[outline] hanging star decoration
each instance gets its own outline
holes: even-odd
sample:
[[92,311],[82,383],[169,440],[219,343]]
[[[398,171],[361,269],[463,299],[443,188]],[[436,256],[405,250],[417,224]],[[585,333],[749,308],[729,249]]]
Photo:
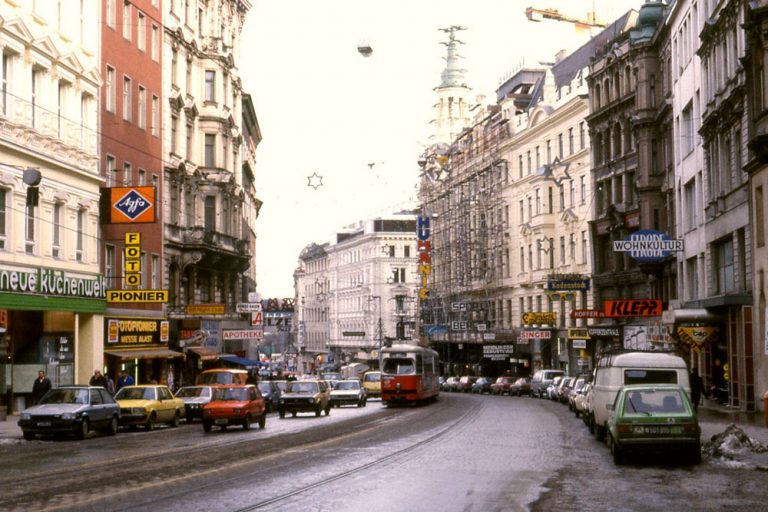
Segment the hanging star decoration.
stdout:
[[322,182],[323,177],[314,172],[313,175],[307,177],[308,181],[308,186],[312,186],[315,190],[324,184]]

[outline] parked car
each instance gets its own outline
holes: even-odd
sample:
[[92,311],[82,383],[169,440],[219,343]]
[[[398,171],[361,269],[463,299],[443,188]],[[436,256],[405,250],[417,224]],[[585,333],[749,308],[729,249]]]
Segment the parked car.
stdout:
[[608,410],[607,406],[614,403],[618,390],[625,385],[644,384],[675,384],[683,386],[686,392],[690,392],[689,372],[685,361],[682,357],[668,353],[648,352],[627,352],[616,354],[609,354],[601,358],[596,366],[592,393],[592,411],[594,419],[594,435],[599,441],[604,438],[607,426]]
[[459,380],[456,386],[456,391],[461,392],[470,392],[474,383],[478,378],[475,376],[462,376]]
[[569,408],[569,410],[574,411],[575,407],[575,400],[576,396],[581,390],[587,382],[587,377],[583,376],[580,376],[575,378],[569,391],[567,400]]
[[339,380],[330,392],[331,407],[340,407],[344,405],[355,405],[358,407],[365,407],[367,398],[365,389],[360,385],[360,381],[356,379]]
[[534,374],[531,380],[531,396],[540,398],[544,398],[546,389],[552,382],[555,377],[560,376],[564,376],[564,370],[544,369],[542,370],[537,370]]
[[265,401],[267,412],[271,412],[277,410],[279,407],[279,402],[281,394],[281,390],[276,381],[266,380],[262,380],[258,382],[257,386],[261,394]]
[[366,392],[367,398],[381,398],[381,371],[367,371],[363,376],[362,382]]
[[80,439],[84,439],[91,430],[101,430],[110,435],[116,435],[120,414],[120,407],[110,394],[102,387],[70,385],[51,389],[41,398],[37,405],[28,408],[21,412],[18,424],[22,431],[24,439],[31,440],[38,434],[61,433],[73,434]]
[[441,391],[451,392],[455,391],[459,381],[459,377],[452,376],[447,378],[445,382],[441,388]]
[[214,424],[223,430],[232,425],[240,425],[245,430],[249,430],[253,422],[258,422],[259,428],[264,429],[266,424],[266,403],[259,390],[255,385],[227,385],[216,387],[213,391],[213,396],[210,402],[203,407],[203,428],[205,432],[211,432]]
[[510,387],[515,381],[515,377],[506,376],[502,376],[497,378],[495,382],[491,386],[491,394],[498,395],[508,394]]
[[472,385],[470,389],[472,393],[476,393],[481,394],[486,393],[491,394],[491,387],[492,383],[491,379],[484,377],[479,377]]
[[556,400],[563,404],[568,404],[568,395],[573,385],[575,378],[566,376],[561,381],[558,387]]
[[164,385],[135,385],[123,387],[116,393],[115,398],[121,409],[120,424],[130,426],[143,425],[146,430],[153,430],[157,423],[167,423],[173,427],[178,426],[180,418],[185,415],[185,404],[180,398],[176,398],[168,387]]
[[320,416],[322,411],[325,411],[326,416],[330,414],[330,390],[327,382],[323,380],[303,380],[288,382],[285,392],[281,396],[279,408],[279,418],[284,418],[287,413],[291,413],[294,418],[298,412],[314,412],[316,416]]
[[242,369],[224,368],[218,368],[205,370],[197,376],[195,383],[197,385],[235,384],[246,384],[248,377],[248,371]]
[[509,387],[509,396],[515,396],[530,395],[531,391],[531,386],[529,378],[524,378],[520,377]]
[[689,463],[698,464],[701,460],[701,431],[694,409],[687,392],[681,385],[628,385],[620,388],[613,403],[609,406],[607,441],[615,464],[622,464],[628,454],[634,451],[667,453],[676,452],[684,456]]
[[212,395],[212,386],[200,385],[202,386],[188,386],[180,388],[176,393],[175,396],[183,401],[185,406],[185,418],[187,422],[191,422],[196,419],[202,419],[202,410],[204,405],[210,402]]
[[577,418],[581,416],[585,413],[587,403],[586,402],[587,393],[591,387],[591,383],[587,382],[578,390],[574,393],[573,402],[573,412]]
[[553,379],[551,384],[546,388],[546,392],[544,397],[553,400],[557,400],[557,394],[560,383],[563,380],[564,376],[558,376]]

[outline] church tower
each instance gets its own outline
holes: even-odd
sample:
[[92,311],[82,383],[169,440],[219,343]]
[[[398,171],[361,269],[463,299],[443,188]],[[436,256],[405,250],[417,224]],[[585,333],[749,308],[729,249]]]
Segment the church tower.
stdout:
[[447,47],[446,66],[441,75],[441,84],[434,89],[438,95],[438,101],[435,105],[435,117],[432,122],[435,126],[435,133],[430,137],[433,144],[445,143],[450,145],[462,130],[470,125],[470,106],[468,102],[468,97],[470,90],[466,83],[465,70],[460,68],[459,59],[463,58],[458,52],[458,44],[465,44],[456,37],[457,32],[467,28],[455,25],[448,28],[438,29],[448,34],[448,42],[440,42]]

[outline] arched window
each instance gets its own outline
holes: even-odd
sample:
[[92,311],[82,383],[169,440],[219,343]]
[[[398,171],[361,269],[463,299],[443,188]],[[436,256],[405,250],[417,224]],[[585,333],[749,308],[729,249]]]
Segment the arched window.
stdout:
[[614,146],[613,151],[614,157],[618,157],[622,155],[622,130],[621,125],[618,121],[615,125],[614,130],[613,136],[614,140]]
[[624,135],[624,144],[625,152],[628,153],[634,151],[632,143],[632,127],[631,120],[627,119],[625,122]]
[[594,160],[595,164],[599,165],[603,163],[602,140],[602,134],[598,132],[592,139],[592,151],[594,156]]
[[593,106],[595,110],[599,109],[601,106],[601,101],[600,103],[601,95],[601,89],[600,84],[595,84],[594,88],[593,101],[594,105]]
[[631,68],[628,64],[625,68],[625,77],[624,77],[626,85],[625,86],[625,90],[629,93],[633,90],[632,81],[632,73]]
[[604,101],[605,105],[609,104],[611,100],[610,93],[610,79],[605,77],[603,85]]
[[612,157],[611,150],[611,137],[610,128],[605,130],[603,138],[604,153],[604,157],[606,162],[610,161]]

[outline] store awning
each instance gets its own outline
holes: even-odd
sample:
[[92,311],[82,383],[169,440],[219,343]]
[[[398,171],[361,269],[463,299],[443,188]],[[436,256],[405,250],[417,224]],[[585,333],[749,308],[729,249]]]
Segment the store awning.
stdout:
[[257,369],[263,366],[267,366],[266,364],[258,361],[240,357],[235,355],[228,354],[224,354],[220,356],[221,360],[241,366],[248,370],[253,369]]
[[679,309],[667,310],[662,312],[662,323],[665,325],[674,325],[684,323],[697,323],[702,322],[717,323],[720,319],[717,315],[705,308],[693,308],[689,309]]
[[144,359],[167,358],[184,357],[183,353],[164,348],[147,348],[143,349],[119,350],[105,350],[104,354],[124,359]]
[[219,358],[219,353],[211,349],[204,347],[187,347],[187,352],[192,352],[198,356],[202,361],[208,361],[215,360]]

